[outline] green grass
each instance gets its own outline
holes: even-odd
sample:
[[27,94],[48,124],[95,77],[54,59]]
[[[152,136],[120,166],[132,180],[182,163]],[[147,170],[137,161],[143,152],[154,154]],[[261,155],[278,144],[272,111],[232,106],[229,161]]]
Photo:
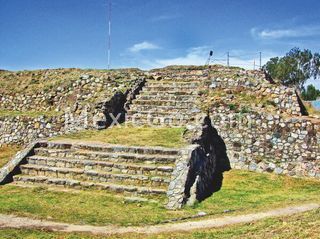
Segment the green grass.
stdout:
[[162,203],[124,203],[120,196],[116,197],[112,194],[100,191],[94,191],[60,192],[49,190],[42,188],[23,188],[11,185],[7,185],[0,187],[0,213],[5,214],[14,214],[19,216],[23,216],[72,223],[103,225],[109,224],[120,225],[138,225],[157,224],[167,220],[195,215],[202,210],[207,213],[209,217],[219,217],[225,215],[224,210],[231,210],[227,215],[242,214],[296,204],[300,204],[308,202],[320,202],[320,182],[315,180],[306,180],[268,174],[261,174],[245,171],[233,170],[225,174],[224,184],[222,190],[218,192],[203,202],[192,207],[185,207],[184,209],[175,211],[169,211],[165,209]]
[[10,110],[0,109],[0,117],[15,117],[19,116],[24,117],[28,117],[35,118],[41,116],[45,116],[49,117],[56,116],[60,114],[61,114],[61,112],[51,111],[14,111]]
[[176,148],[185,146],[187,144],[183,138],[183,134],[186,128],[146,127],[134,127],[122,125],[121,127],[114,127],[99,131],[93,130],[88,130],[70,134],[54,138],[51,140],[75,140],[88,141],[106,143],[139,146],[155,146],[172,147]]
[[0,213],[12,214],[52,220],[73,223],[101,225],[106,224],[133,225],[157,223],[162,220],[174,217],[178,217],[182,212],[169,211],[165,210],[161,204],[151,203],[125,203],[123,198],[110,193],[99,191],[68,191],[70,192],[48,190],[44,188],[24,188],[7,185],[0,188]]
[[20,149],[20,147],[16,145],[12,145],[8,146],[4,146],[0,147],[0,168],[4,166]]
[[[174,233],[150,235],[128,234],[108,236],[109,239],[121,238],[123,239],[132,238],[141,239],[139,238],[166,239],[170,238],[173,239],[183,239],[192,238],[203,239],[207,238],[214,239],[214,238],[225,239],[234,238],[232,239],[255,238],[280,238],[284,239],[293,238],[319,238],[320,230],[320,210],[314,210],[309,212],[294,215],[288,217],[272,218],[266,219],[252,223],[240,224],[222,228],[199,230],[190,232],[180,233],[178,232]],[[49,239],[96,239],[107,238],[104,236],[96,236],[87,234],[73,233],[57,233],[31,229],[30,230],[22,229],[0,229],[0,238],[7,239],[32,239],[36,238]]]
[[206,238],[215,239],[213,238],[225,239],[234,238],[232,239],[255,238],[281,238],[285,239],[292,238],[319,238],[320,228],[320,216],[320,210],[314,210],[309,212],[293,215],[294,216],[275,218],[270,218],[251,223],[242,224],[221,228],[197,231],[186,233],[178,233],[158,235],[154,237],[148,237],[151,238],[174,238],[178,239],[191,238],[195,238],[202,239]]

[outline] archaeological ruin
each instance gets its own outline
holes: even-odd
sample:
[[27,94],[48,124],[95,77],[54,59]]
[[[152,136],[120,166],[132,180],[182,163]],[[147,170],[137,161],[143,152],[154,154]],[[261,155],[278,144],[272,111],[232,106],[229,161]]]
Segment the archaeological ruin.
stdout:
[[[204,200],[220,189],[223,184],[223,173],[234,168],[300,177],[320,178],[320,118],[309,116],[298,93],[294,89],[275,82],[262,71],[250,71],[239,68],[214,65],[210,67],[204,66],[174,66],[146,71],[135,69],[127,69],[106,71],[69,69],[17,72],[1,71],[0,78],[27,82],[19,85],[19,89],[8,91],[5,84],[0,90],[0,108],[7,112],[34,112],[34,114],[0,114],[0,145],[11,144],[20,144],[26,147],[0,170],[0,183],[44,185],[82,189],[91,188],[138,196],[153,195],[167,195],[167,209],[177,209],[185,205]],[[107,130],[120,124],[138,127],[185,127],[183,137],[188,143],[187,147],[177,148],[117,145],[89,142],[52,141],[52,137],[85,130]]]

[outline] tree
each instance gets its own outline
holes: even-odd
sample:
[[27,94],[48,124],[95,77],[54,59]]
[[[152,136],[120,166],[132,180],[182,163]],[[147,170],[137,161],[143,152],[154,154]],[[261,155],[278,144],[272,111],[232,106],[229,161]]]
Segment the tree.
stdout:
[[320,90],[317,90],[313,85],[309,85],[306,90],[303,90],[301,95],[304,100],[312,101],[318,99],[316,98],[320,96]]
[[284,57],[278,58],[280,57],[271,58],[266,64],[263,68],[273,79],[280,82],[285,85],[298,87],[299,89],[303,89],[305,82],[309,79],[315,79],[320,77],[320,54],[318,53],[312,54],[311,50],[306,50],[306,49],[302,51],[298,48],[292,48]]

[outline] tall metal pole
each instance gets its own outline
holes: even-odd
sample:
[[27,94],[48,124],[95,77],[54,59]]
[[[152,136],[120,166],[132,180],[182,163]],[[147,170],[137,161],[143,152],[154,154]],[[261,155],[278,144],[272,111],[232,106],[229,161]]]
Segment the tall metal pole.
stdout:
[[229,57],[229,52],[227,52],[227,65],[229,68],[230,64],[229,59],[230,55]]
[[109,0],[108,9],[108,37],[108,60],[107,64],[108,70],[110,69],[110,65],[111,49],[111,6],[112,8],[111,0]]
[[263,53],[259,52],[259,64],[261,70],[262,68],[262,54]]

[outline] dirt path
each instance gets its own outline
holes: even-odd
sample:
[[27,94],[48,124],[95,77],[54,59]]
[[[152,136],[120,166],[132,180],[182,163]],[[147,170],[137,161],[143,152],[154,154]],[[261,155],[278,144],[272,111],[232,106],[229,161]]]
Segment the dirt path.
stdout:
[[36,228],[64,232],[83,232],[95,234],[102,234],[106,235],[111,234],[134,233],[159,233],[179,231],[189,231],[199,229],[204,229],[221,227],[241,223],[247,223],[271,217],[287,216],[298,213],[306,212],[311,210],[320,208],[320,204],[311,203],[298,206],[292,206],[284,208],[276,209],[264,212],[234,216],[228,216],[219,218],[185,222],[160,225],[136,227],[132,227],[102,226],[78,225],[52,222],[43,220],[38,220],[27,218],[0,214],[0,228]]

